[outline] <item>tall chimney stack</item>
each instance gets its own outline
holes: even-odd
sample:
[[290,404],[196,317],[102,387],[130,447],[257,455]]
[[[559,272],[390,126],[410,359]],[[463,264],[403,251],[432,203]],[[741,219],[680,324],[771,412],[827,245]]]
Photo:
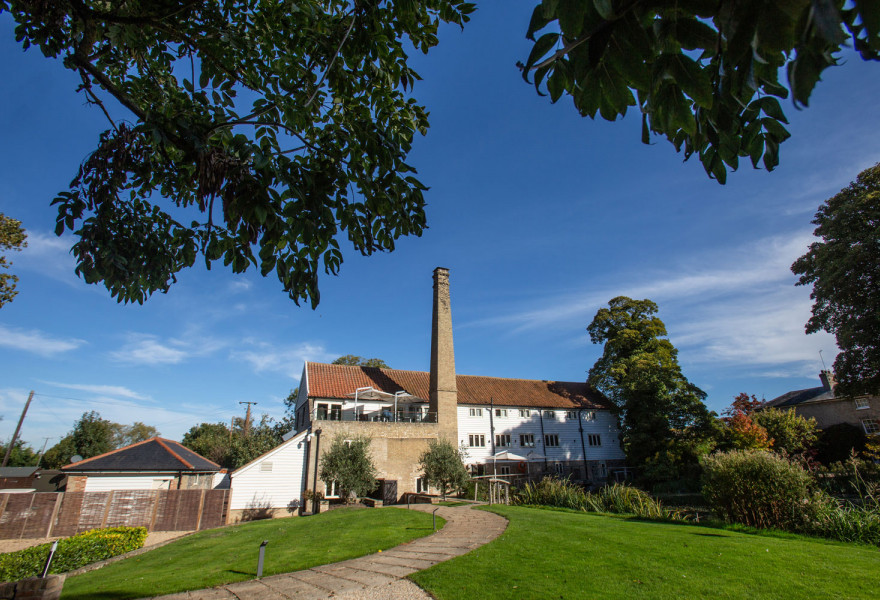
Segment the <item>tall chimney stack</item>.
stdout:
[[457,394],[449,285],[449,269],[439,267],[434,270],[431,359],[430,368],[430,388],[429,411],[436,414],[439,430],[439,436],[448,440],[457,445],[458,430],[457,409]]

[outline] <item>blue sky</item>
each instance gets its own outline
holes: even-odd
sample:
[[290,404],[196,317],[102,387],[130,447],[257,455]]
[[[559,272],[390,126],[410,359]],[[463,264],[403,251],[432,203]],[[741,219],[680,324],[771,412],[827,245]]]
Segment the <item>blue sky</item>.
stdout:
[[29,390],[37,391],[21,435],[34,446],[56,443],[86,409],[118,422],[145,421],[173,440],[200,422],[226,421],[244,413],[240,401],[256,401],[256,412],[281,417],[283,397],[298,384],[304,360],[329,361],[344,353],[381,358],[397,369],[428,369],[432,270],[440,265],[450,268],[457,371],[462,374],[581,381],[602,350],[590,344],[585,328],[599,307],[618,294],[657,301],[687,378],[708,392],[709,408],[721,411],[739,391],[771,398],[787,390],[818,385],[819,349],[830,366],[837,351],[832,336],[802,333],[810,310],[809,289],[796,288],[789,266],[811,243],[811,219],[819,204],[880,159],[880,81],[876,67],[847,54],[844,65],[826,72],[806,111],[785,104],[793,137],[782,145],[781,164],[772,174],[744,166],[722,186],[708,179],[698,161],[686,162],[663,139],[648,147],[640,143],[637,113],[617,123],[581,119],[565,97],[555,106],[523,82],[514,64],[527,56],[530,45],[524,38],[532,2],[484,3],[464,30],[444,27],[437,49],[412,61],[422,76],[414,95],[431,110],[431,128],[409,157],[427,186],[429,228],[421,238],[401,239],[394,253],[365,258],[348,249],[340,276],[322,279],[322,302],[316,311],[292,304],[275,279],[199,267],[184,273],[168,294],[157,294],[142,306],[117,304],[102,287],[88,286],[74,276],[69,238],[55,238],[51,199],[68,184],[105,125],[104,117],[75,93],[76,76],[34,50],[23,52],[13,39],[11,17],[0,14],[0,132],[0,211],[22,220],[29,233],[29,248],[11,257],[20,280],[16,301],[0,309],[0,439],[9,439]]

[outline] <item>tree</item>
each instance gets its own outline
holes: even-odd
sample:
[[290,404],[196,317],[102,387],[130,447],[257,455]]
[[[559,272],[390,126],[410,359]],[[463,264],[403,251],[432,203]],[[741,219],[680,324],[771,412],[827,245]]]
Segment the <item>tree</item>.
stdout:
[[281,437],[273,423],[272,419],[263,414],[259,425],[250,427],[247,436],[240,432],[232,437],[232,441],[229,447],[227,462],[228,468],[237,469],[279,445],[282,441]]
[[334,360],[331,364],[339,365],[358,366],[378,368],[390,368],[385,362],[384,360],[377,358],[370,358],[366,359],[359,356],[351,355],[345,355]]
[[[21,439],[17,439],[12,449],[7,466],[12,467],[36,466],[38,454]],[[0,456],[5,456],[8,447],[7,443],[0,446]]]
[[116,423],[112,423],[113,433],[112,443],[114,448],[120,448],[161,435],[155,427],[137,421],[130,425],[124,425]]
[[726,450],[769,450],[774,442],[766,429],[756,422],[754,418],[762,404],[754,395],[750,396],[746,393],[740,393],[734,399],[730,407],[722,413],[728,416],[722,418],[724,425],[721,436],[721,446]]
[[193,427],[183,436],[181,443],[188,448],[214,462],[228,468],[227,456],[230,448],[232,435],[226,424],[222,423],[202,423]]
[[406,50],[411,46],[424,53],[437,44],[440,21],[464,25],[475,6],[461,0],[421,0],[408,2],[318,1],[259,2],[230,0],[221,3],[175,0],[110,3],[88,0],[33,2],[0,0],[0,12],[9,11],[17,22],[16,38],[27,49],[32,46],[77,74],[85,101],[101,110],[111,123],[67,189],[53,200],[58,209],[56,233],[74,231],[77,272],[88,283],[103,283],[118,302],[142,302],[157,290],[167,291],[179,272],[201,255],[208,267],[218,260],[238,274],[253,264],[264,276],[274,271],[292,300],[319,303],[318,270],[336,274],[343,260],[338,239],[344,232],[354,249],[365,255],[394,249],[398,236],[420,235],[425,225],[424,185],[414,177],[415,169],[405,162],[416,133],[427,133],[427,111],[409,94],[419,75],[408,66]]
[[[535,8],[526,36],[535,42],[527,61],[519,65],[525,80],[531,78],[540,95],[546,91],[554,104],[566,92],[581,115],[613,121],[634,105],[642,114],[642,142],[651,143],[652,134],[665,136],[686,159],[696,154],[709,176],[724,184],[728,169],[737,170],[741,156],[772,171],[778,163],[779,144],[788,138],[787,120],[778,100],[791,96],[796,107],[805,106],[824,69],[839,63],[837,55],[849,40],[864,60],[880,59],[880,7],[874,0],[789,0],[783,3],[763,0],[687,0],[648,2],[637,0],[544,0]],[[779,81],[779,71],[786,67],[787,86]],[[535,34],[547,28],[548,32],[535,39]]]
[[323,455],[320,462],[320,478],[329,488],[335,482],[341,496],[348,502],[352,494],[359,497],[364,496],[376,489],[378,482],[376,478],[377,471],[372,461],[370,450],[371,438],[364,436],[358,436],[348,439],[343,435],[337,435],[333,440],[329,448]]
[[97,411],[89,411],[84,413],[74,425],[73,429],[44,455],[43,463],[46,468],[59,468],[70,463],[72,457],[77,454],[84,459],[93,457],[113,450],[114,423],[102,418]]
[[[26,234],[19,221],[6,216],[0,212],[0,251],[4,252],[8,250],[18,251],[27,246]],[[18,276],[4,272],[13,264],[0,252],[0,307],[10,302],[18,292],[15,290],[18,280]]]
[[461,450],[445,439],[429,440],[428,447],[419,458],[419,465],[428,484],[439,489],[444,500],[449,492],[456,489],[460,489],[466,486],[470,478],[464,465],[464,459]]
[[812,316],[806,324],[806,333],[813,333],[824,330],[835,335],[840,352],[834,362],[834,370],[840,395],[880,394],[880,265],[880,163],[861,172],[855,181],[821,205],[812,223],[817,226],[813,234],[822,240],[811,244],[809,250],[792,265],[791,270],[800,277],[796,285],[812,285]]
[[807,419],[798,415],[793,411],[770,408],[753,413],[752,419],[756,424],[764,429],[772,440],[772,450],[790,455],[802,455],[814,449],[818,438],[818,428],[815,418]]
[[703,402],[706,394],[686,379],[677,361],[677,350],[666,338],[666,327],[655,314],[659,307],[650,300],[635,300],[621,296],[610,300],[608,308],[600,309],[587,329],[593,343],[605,343],[603,353],[589,372],[588,383],[611,400],[621,420],[621,433],[628,462],[633,466],[643,466],[649,458],[664,452],[681,437],[704,437],[712,429],[712,417]]

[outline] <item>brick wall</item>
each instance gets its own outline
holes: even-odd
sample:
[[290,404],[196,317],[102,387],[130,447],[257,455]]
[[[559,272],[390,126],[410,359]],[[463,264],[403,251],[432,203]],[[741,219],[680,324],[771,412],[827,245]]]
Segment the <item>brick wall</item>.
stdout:
[[94,528],[118,526],[144,526],[150,531],[189,531],[216,527],[225,523],[230,490],[121,490],[106,492],[85,492],[6,494],[0,493],[0,539],[13,539],[51,537],[65,537]]

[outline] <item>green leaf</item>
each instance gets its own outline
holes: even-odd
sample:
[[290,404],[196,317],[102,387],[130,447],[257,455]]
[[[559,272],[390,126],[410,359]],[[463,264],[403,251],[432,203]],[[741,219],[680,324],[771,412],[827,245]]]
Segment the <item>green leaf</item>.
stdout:
[[864,26],[867,31],[869,38],[874,38],[873,47],[877,48],[877,38],[880,37],[880,4],[875,0],[854,0],[859,15]]
[[709,74],[697,63],[686,55],[678,54],[672,56],[668,64],[670,72],[681,89],[699,105],[705,108],[711,108],[713,101],[713,92]]
[[613,0],[593,0],[593,6],[602,18],[609,21],[614,19],[615,13],[613,6]]
[[586,4],[581,0],[559,0],[559,4],[557,12],[559,25],[562,32],[566,38],[576,38],[581,32],[586,11]]
[[534,64],[535,64],[551,50],[556,44],[559,38],[559,34],[551,32],[542,35],[534,45],[525,66],[525,72],[528,72]]

